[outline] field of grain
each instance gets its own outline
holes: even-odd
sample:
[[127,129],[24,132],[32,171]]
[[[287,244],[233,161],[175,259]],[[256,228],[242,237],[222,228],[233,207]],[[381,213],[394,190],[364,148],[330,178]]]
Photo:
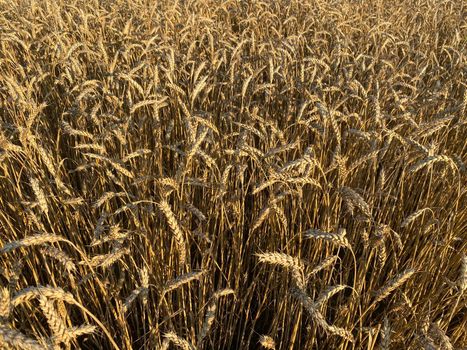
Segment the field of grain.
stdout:
[[0,2],[0,349],[177,349],[467,349],[467,64],[467,5],[464,1],[403,0],[399,1],[247,0],[13,0]]

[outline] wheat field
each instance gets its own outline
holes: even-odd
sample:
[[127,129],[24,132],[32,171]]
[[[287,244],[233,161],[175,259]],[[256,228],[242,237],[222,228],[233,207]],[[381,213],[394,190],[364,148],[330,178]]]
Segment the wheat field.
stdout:
[[302,0],[113,0],[0,0],[0,349],[423,349],[467,349],[467,64],[467,3],[462,1],[404,0],[346,1]]

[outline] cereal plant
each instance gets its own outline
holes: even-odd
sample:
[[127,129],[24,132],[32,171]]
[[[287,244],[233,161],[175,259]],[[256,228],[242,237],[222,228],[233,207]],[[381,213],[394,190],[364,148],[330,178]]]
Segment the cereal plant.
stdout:
[[467,5],[464,1],[432,0],[274,0],[115,0],[0,0],[0,349],[370,349],[467,349],[467,79]]

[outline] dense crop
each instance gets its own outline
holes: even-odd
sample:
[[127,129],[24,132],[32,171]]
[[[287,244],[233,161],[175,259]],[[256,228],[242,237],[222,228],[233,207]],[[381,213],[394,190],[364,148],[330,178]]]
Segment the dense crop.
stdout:
[[15,0],[0,2],[0,346],[5,349],[249,349],[461,349],[467,346],[467,230],[466,9],[464,1],[401,0],[358,1],[284,0],[91,1]]

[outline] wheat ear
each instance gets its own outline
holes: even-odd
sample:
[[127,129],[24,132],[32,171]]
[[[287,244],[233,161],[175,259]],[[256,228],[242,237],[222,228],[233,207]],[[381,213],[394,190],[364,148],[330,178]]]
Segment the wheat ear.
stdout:
[[412,269],[408,269],[403,272],[397,275],[386,283],[385,285],[376,292],[375,301],[374,299],[373,304],[375,304],[381,301],[390,295],[390,293],[396,289],[408,280],[415,272],[416,271]]

